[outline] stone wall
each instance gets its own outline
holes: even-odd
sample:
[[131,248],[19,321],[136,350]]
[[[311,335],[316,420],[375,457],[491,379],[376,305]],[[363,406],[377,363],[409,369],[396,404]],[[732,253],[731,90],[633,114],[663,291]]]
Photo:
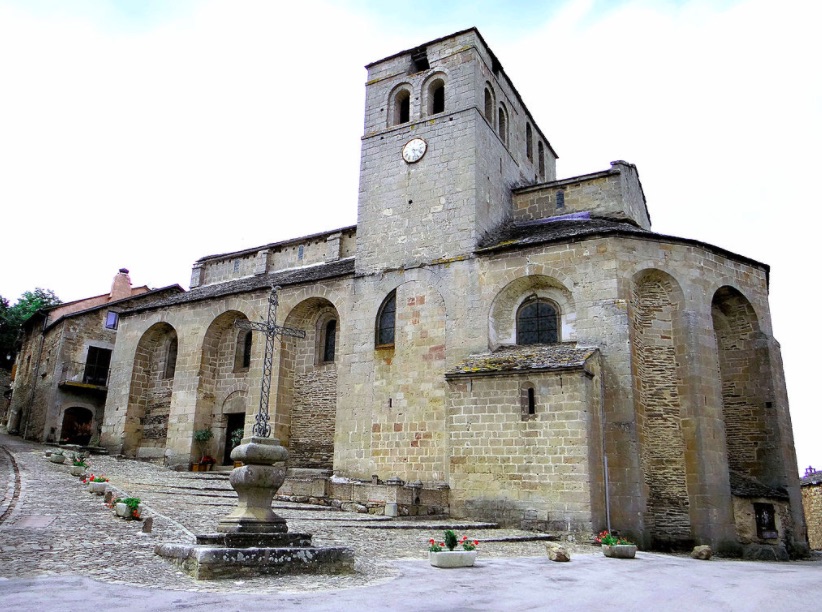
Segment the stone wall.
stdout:
[[647,492],[645,519],[645,525],[655,547],[686,547],[692,544],[689,510],[690,502],[687,488],[686,449],[681,426],[681,383],[683,375],[678,362],[681,357],[681,329],[679,308],[681,293],[669,276],[656,272],[642,275],[635,284],[633,299],[632,341],[637,407],[637,426],[645,488]]
[[772,395],[769,391],[771,378],[767,342],[761,341],[756,314],[747,299],[737,291],[730,288],[723,288],[715,295],[712,311],[720,361],[729,468],[758,480],[766,485],[780,487],[785,485],[785,474],[780,455],[781,442]]
[[513,196],[513,217],[515,221],[530,221],[581,212],[589,212],[593,216],[632,221],[642,228],[651,229],[650,220],[636,167],[625,162],[612,162],[611,170],[552,182],[516,190]]
[[822,550],[822,484],[814,484],[810,485],[803,485],[801,489],[802,499],[809,543],[812,550]]
[[[567,372],[488,376],[455,380],[450,383],[447,424],[452,513],[520,526],[524,520],[551,531],[591,532],[604,521],[601,464],[592,461],[591,448],[600,446],[598,403],[598,379],[579,370]],[[523,415],[521,392],[523,385],[534,385],[537,412],[533,415]]]
[[297,239],[223,255],[207,257],[197,261],[193,266],[191,278],[191,287],[216,284],[245,277],[264,274],[274,271],[313,265],[324,262],[335,261],[342,258],[352,257],[356,251],[356,227],[351,227],[338,230],[312,235]]

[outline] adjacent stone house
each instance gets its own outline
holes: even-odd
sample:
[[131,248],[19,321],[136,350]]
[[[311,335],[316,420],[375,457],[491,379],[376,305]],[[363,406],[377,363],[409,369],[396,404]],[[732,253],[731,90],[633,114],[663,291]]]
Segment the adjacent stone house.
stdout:
[[810,467],[806,471],[805,475],[801,480],[801,489],[805,520],[807,525],[808,538],[811,550],[822,550],[822,471],[817,471]]
[[768,300],[769,266],[700,241],[653,233],[637,168],[621,160],[593,174],[557,179],[555,151],[480,33],[472,28],[368,64],[357,225],[198,260],[193,267],[190,291],[124,311],[113,361],[101,439],[115,452],[184,467],[196,456],[192,432],[207,427],[215,433],[209,453],[227,462],[230,433],[240,426],[250,433],[259,401],[264,341],[234,323],[264,320],[272,286],[280,286],[278,323],[306,331],[306,338],[283,337],[274,356],[270,406],[274,434],[289,449],[291,468],[335,481],[413,483],[412,506],[433,490],[451,514],[589,535],[610,524],[648,548],[684,548],[699,542],[733,554],[755,545],[801,553],[806,537],[780,348],[772,333]]
[[82,299],[38,311],[23,325],[21,346],[17,358],[12,397],[6,424],[10,432],[18,432],[28,438],[51,442],[59,441],[88,445],[92,438],[99,439],[105,400],[108,389],[110,360],[117,336],[120,312],[124,309],[182,292],[178,285],[152,290],[147,287],[132,287],[127,269],[121,269],[114,278],[110,293]]

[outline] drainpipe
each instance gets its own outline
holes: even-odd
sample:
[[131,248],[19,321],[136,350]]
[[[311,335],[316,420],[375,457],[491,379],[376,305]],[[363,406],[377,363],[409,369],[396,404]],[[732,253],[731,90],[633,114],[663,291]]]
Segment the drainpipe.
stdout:
[[33,379],[31,394],[28,405],[23,434],[23,438],[25,441],[27,435],[30,419],[33,408],[36,392],[37,382],[39,374],[40,363],[44,345],[45,333],[49,317],[47,313],[44,317],[43,325],[41,331],[40,344],[37,357],[35,364],[35,369]]
[[599,403],[600,415],[601,437],[601,450],[603,459],[604,477],[606,521],[606,527],[609,532],[611,531],[610,503],[609,484],[609,475],[608,460],[606,446],[606,424],[604,404],[604,396],[601,391],[601,379],[602,373],[600,369],[599,376],[599,381],[600,385],[599,394],[600,399]]

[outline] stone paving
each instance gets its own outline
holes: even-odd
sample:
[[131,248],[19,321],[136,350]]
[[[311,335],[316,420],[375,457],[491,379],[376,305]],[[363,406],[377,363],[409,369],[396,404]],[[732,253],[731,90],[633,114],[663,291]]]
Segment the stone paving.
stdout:
[[[219,581],[196,581],[152,553],[156,543],[194,543],[194,534],[215,532],[217,521],[234,507],[236,498],[225,473],[175,472],[152,464],[106,456],[90,456],[90,472],[107,476],[117,495],[139,497],[153,521],[151,533],[142,533],[143,522],[119,520],[103,503],[103,498],[89,493],[78,477],[71,477],[69,464],[50,463],[43,455],[47,447],[0,434],[0,472],[6,484],[0,504],[0,577],[33,577],[45,575],[77,575],[112,583],[147,586],[175,590],[248,593],[318,591],[374,585],[394,578],[398,571],[392,561],[402,559],[426,559],[428,538],[440,536],[447,525],[462,524],[457,533],[481,540],[481,555],[485,558],[545,556],[545,542],[529,540],[534,534],[517,530],[477,530],[469,522],[389,519],[381,516],[343,512],[319,506],[274,502],[274,510],[288,521],[289,531],[314,534],[314,545],[348,546],[356,551],[355,573],[342,575],[295,575]],[[574,555],[598,552],[597,548],[585,545],[571,546]]]

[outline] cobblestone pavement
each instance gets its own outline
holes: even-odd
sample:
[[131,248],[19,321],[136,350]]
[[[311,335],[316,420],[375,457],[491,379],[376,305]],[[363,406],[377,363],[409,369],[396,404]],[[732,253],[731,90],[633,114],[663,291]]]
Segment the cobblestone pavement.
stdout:
[[[441,536],[445,521],[405,521],[370,515],[336,511],[324,507],[274,502],[274,510],[288,521],[289,531],[313,534],[315,546],[347,546],[355,549],[355,573],[344,575],[295,575],[238,580],[196,581],[152,553],[157,543],[194,543],[194,534],[215,532],[217,521],[234,507],[236,496],[223,473],[175,472],[152,464],[106,456],[90,456],[90,472],[107,476],[117,495],[139,497],[153,520],[152,533],[142,533],[142,522],[117,519],[104,504],[102,497],[89,493],[78,477],[70,476],[70,465],[50,463],[44,456],[45,447],[0,434],[0,471],[5,485],[0,502],[0,577],[17,578],[51,575],[77,575],[111,583],[191,591],[252,593],[318,591],[374,585],[394,578],[398,572],[393,560],[426,558],[428,538]],[[514,530],[475,530],[469,522],[457,532],[482,541],[480,547],[482,558],[545,556],[545,542],[523,540],[535,534]],[[592,546],[578,545],[571,548],[575,555],[597,552]]]

